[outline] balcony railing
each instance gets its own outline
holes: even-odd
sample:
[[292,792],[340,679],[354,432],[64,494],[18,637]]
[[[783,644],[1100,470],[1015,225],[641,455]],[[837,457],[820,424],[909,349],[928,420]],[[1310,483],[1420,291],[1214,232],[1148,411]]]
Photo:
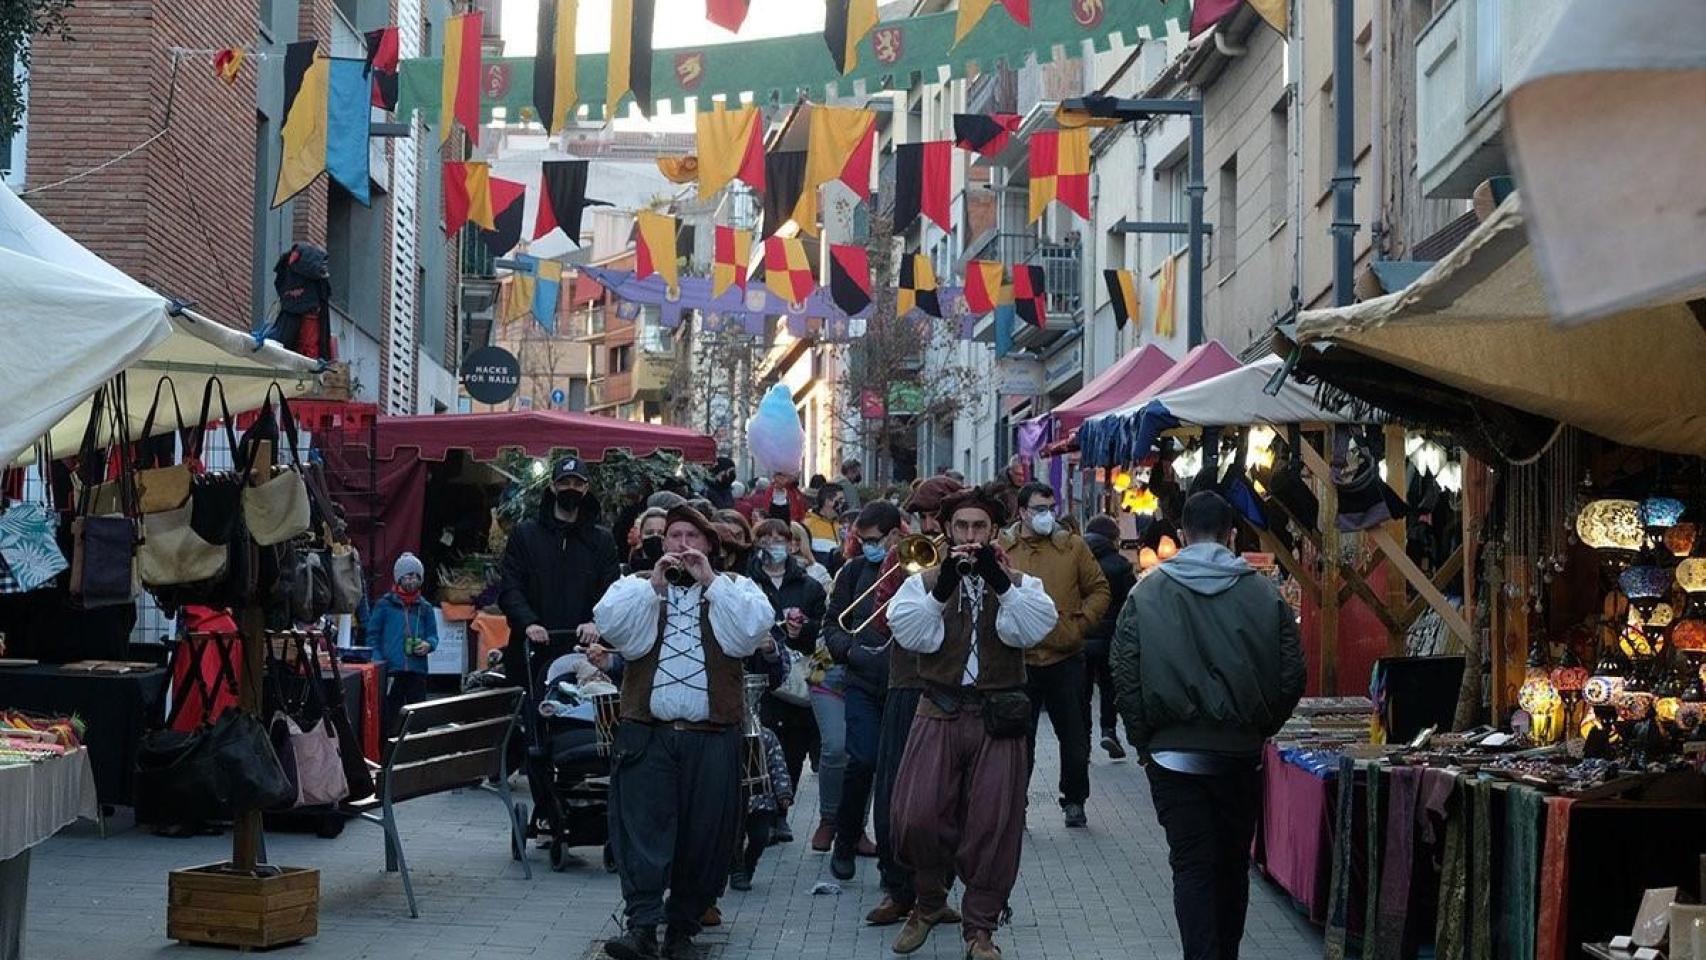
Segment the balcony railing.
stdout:
[[1043,266],[1046,295],[1045,301],[1052,325],[1079,321],[1082,304],[1081,249],[1080,245],[1042,242],[1030,234],[996,233],[990,235],[967,260],[997,260],[1010,266],[1020,264]]
[[461,237],[461,268],[464,276],[490,278],[495,276],[494,258],[483,241],[477,229],[472,223],[464,228]]

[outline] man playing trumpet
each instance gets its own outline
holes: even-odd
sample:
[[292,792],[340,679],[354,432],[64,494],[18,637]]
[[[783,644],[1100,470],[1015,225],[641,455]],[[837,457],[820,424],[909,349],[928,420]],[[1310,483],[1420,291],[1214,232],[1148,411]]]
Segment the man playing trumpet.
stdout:
[[662,955],[680,960],[699,956],[692,939],[700,930],[700,917],[723,891],[742,815],[740,786],[743,757],[743,659],[755,653],[769,636],[774,617],[770,602],[756,584],[733,573],[718,574],[709,558],[718,555],[721,539],[709,520],[688,506],[678,506],[667,513],[666,553],[649,572],[617,580],[593,610],[604,643],[626,658],[610,789],[611,846],[623,890],[627,931],[604,948],[615,960],[652,960],[660,955],[656,927],[668,923]]
[[956,872],[964,884],[962,933],[972,960],[999,960],[991,937],[1003,918],[1018,870],[1025,813],[1030,713],[1023,651],[1040,643],[1058,622],[1057,610],[1038,579],[1015,572],[992,541],[1008,514],[1002,501],[980,487],[947,498],[939,513],[950,542],[942,564],[907,578],[887,611],[894,642],[918,654],[918,672],[926,685],[895,786],[892,814],[895,846],[901,863],[914,872],[915,903],[894,945],[895,953],[910,953],[922,946],[932,928],[947,918],[947,879]]

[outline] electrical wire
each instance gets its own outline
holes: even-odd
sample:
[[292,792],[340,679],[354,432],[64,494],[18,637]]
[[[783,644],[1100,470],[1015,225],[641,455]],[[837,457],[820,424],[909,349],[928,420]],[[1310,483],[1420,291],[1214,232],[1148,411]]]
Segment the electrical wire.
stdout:
[[94,167],[49,183],[24,190],[18,195],[30,196],[86,179],[127,159],[163,138],[169,131],[174,108],[178,71],[182,58],[178,50],[171,50],[172,59],[165,113],[159,129],[143,141]]

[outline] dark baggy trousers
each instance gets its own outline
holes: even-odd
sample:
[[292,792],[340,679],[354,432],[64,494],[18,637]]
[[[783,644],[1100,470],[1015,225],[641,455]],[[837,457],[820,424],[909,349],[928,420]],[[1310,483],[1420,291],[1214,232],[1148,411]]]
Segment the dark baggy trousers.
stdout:
[[916,718],[897,780],[892,810],[894,843],[899,861],[915,873],[915,912],[932,913],[945,907],[948,879],[956,872],[966,885],[961,907],[964,936],[969,940],[975,932],[997,930],[1018,874],[1026,811],[1027,741],[1023,736],[997,739],[987,735],[980,709],[965,705],[951,718],[922,713]]
[[1030,736],[1030,753],[1033,758],[1041,713],[1046,709],[1060,746],[1060,769],[1059,790],[1061,803],[1085,804],[1089,793],[1089,730],[1083,710],[1083,699],[1086,694],[1086,657],[1080,653],[1048,666],[1027,666],[1027,689],[1032,705],[1032,720]]
[[[1103,737],[1115,736],[1117,732],[1116,694],[1114,686],[1108,648],[1105,641],[1098,649],[1086,649],[1086,664],[1087,680],[1084,685],[1081,714],[1086,734],[1098,727]],[[1096,712],[1097,727],[1092,726],[1092,703],[1093,691],[1099,691],[1099,701]]]
[[628,927],[656,927],[666,923],[670,929],[696,936],[705,910],[721,895],[729,872],[744,811],[740,785],[743,739],[737,727],[717,732],[678,730],[668,724],[646,725],[623,720],[616,734],[609,802],[611,846],[621,883]]
[[772,833],[779,814],[775,811],[761,809],[748,812],[745,817],[744,826],[733,870],[743,872],[749,877],[753,875],[765,849],[769,846]]
[[1173,880],[1175,908],[1185,960],[1236,960],[1244,930],[1249,891],[1249,862],[1251,846],[1261,806],[1261,773],[1259,769],[1212,775],[1180,774],[1151,763],[1146,768],[1156,813],[1168,841]]
[[897,862],[894,849],[891,810],[895,784],[922,693],[918,688],[890,688],[885,699],[880,724],[876,766],[873,781],[873,823],[878,856],[878,867],[883,891],[899,904],[910,908],[914,898],[912,873]]
[[881,728],[884,700],[860,687],[850,684],[845,690],[846,740],[847,763],[842,785],[842,802],[837,813],[836,849],[845,854],[853,854],[864,832],[867,808],[875,779],[881,740]]

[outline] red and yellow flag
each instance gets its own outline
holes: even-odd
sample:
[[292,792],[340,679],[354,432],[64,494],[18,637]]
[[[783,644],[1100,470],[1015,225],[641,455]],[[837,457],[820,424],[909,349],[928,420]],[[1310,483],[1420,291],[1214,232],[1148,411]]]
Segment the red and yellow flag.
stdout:
[[1159,278],[1155,318],[1155,332],[1158,337],[1172,337],[1176,328],[1175,320],[1177,293],[1177,266],[1179,255],[1165,257],[1162,265]]
[[1090,131],[1086,128],[1039,132],[1032,135],[1029,142],[1030,185],[1029,190],[1029,222],[1036,222],[1051,201],[1057,201],[1086,220],[1090,218],[1089,193],[1090,158],[1089,151]]
[[482,59],[481,44],[483,29],[483,13],[476,11],[451,17],[446,25],[441,87],[440,136],[441,144],[449,138],[453,121],[461,124],[468,134],[471,143],[478,144],[480,124],[480,79]]
[[[954,47],[982,20],[997,0],[959,0],[955,32]],[[1031,25],[1030,8],[1030,0],[998,0],[1001,5],[1006,8],[1013,20],[1026,28]]]
[[811,108],[808,151],[802,192],[792,217],[802,234],[814,237],[818,236],[819,188],[836,180],[844,183],[863,200],[869,193],[875,130],[875,114],[869,110],[815,106]]
[[219,77],[229,86],[234,84],[238,76],[245,58],[245,51],[241,48],[226,48],[215,53],[213,59],[213,65]]
[[668,293],[672,298],[679,296],[679,286],[677,254],[677,221],[675,217],[642,210],[636,214],[637,227],[636,250],[636,279],[645,279],[655,273],[664,279]]
[[712,298],[718,299],[732,287],[737,287],[744,293],[747,288],[747,279],[753,232],[720,225],[715,228],[712,277],[713,281]]
[[472,222],[489,231],[496,229],[496,221],[491,192],[490,170],[487,163],[475,161],[460,162],[446,161],[443,165],[444,223],[446,236],[454,236],[467,222]]
[[981,315],[993,312],[1001,302],[1001,292],[1004,280],[1004,265],[998,261],[973,260],[967,264],[964,285],[964,294],[968,308],[973,314]]
[[802,242],[796,238],[769,237],[765,241],[764,261],[765,285],[772,293],[791,304],[804,304],[815,288],[815,280]]
[[736,178],[743,181],[761,195],[765,187],[764,125],[758,107],[750,106],[730,111],[719,101],[711,112],[700,112],[696,118],[697,168],[700,198],[709,198]]

